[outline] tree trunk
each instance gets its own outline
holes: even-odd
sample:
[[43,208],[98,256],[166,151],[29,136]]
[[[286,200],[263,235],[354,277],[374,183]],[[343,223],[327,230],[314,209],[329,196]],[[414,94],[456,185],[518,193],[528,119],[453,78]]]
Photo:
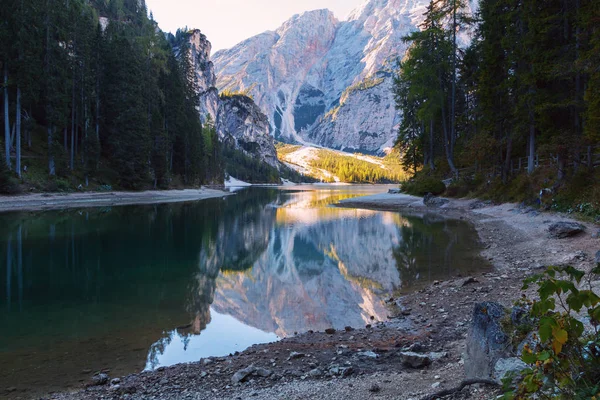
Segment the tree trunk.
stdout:
[[502,179],[504,183],[506,183],[510,174],[511,167],[512,151],[512,144],[513,140],[511,134],[509,134],[508,137],[507,141],[506,156],[502,172]]
[[6,62],[4,62],[4,108],[5,142],[5,157],[6,163],[9,169],[11,169],[10,150],[10,134],[9,105],[8,82],[8,66]]
[[529,113],[529,117],[530,123],[529,128],[528,149],[529,147],[528,164],[528,174],[532,174],[535,169],[535,145],[536,147],[535,138],[535,134],[534,115],[531,109]]
[[17,86],[16,97],[16,157],[16,169],[18,177],[21,178],[21,91],[20,86]]
[[48,161],[49,175],[51,176],[56,176],[55,163],[52,148],[53,144],[53,140],[54,128],[51,124],[47,129],[48,138]]
[[434,149],[434,122],[433,117],[430,121],[430,140],[429,147],[430,145],[429,154],[429,158],[430,168],[433,172],[435,170]]
[[453,53],[452,76],[453,74],[452,82],[451,105],[451,122],[450,145],[450,151],[453,155],[455,146],[456,134],[456,79],[457,55],[456,57],[457,47],[456,31],[457,25],[456,0],[453,0]]
[[451,139],[449,138],[449,134],[447,125],[446,116],[446,112],[444,104],[442,102],[442,122],[444,134],[444,145],[447,161],[450,168],[454,177],[457,178],[458,176],[458,171],[455,166],[453,159],[453,155],[451,147]]
[[72,84],[72,88],[71,121],[71,137],[70,160],[70,168],[72,172],[74,169],[74,155],[75,133],[75,115],[76,111],[75,102],[75,83],[74,72],[73,74]]
[[[581,87],[581,76],[580,67],[576,65],[575,88],[575,97],[576,95],[574,110],[574,116],[575,134],[577,138],[574,169],[577,171],[581,160],[581,144],[578,139],[582,136],[582,124],[580,112],[581,112],[581,105],[583,101],[583,97]],[[580,54],[580,19],[579,15],[580,11],[580,0],[575,0],[575,16],[576,20],[575,25],[575,41],[576,41],[575,63],[579,62]]]

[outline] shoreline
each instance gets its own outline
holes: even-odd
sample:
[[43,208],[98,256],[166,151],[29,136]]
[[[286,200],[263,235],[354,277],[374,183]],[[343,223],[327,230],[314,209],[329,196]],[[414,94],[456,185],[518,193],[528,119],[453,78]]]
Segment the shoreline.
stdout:
[[94,192],[72,193],[41,193],[11,196],[0,196],[0,213],[55,210],[79,208],[114,206],[161,204],[196,201],[233,195],[229,192],[203,187],[199,189],[170,190],[166,191],[120,192]]
[[[465,342],[474,305],[483,301],[494,301],[509,307],[519,297],[522,279],[548,265],[567,264],[586,270],[592,267],[595,252],[600,249],[600,240],[590,237],[599,227],[586,223],[587,233],[568,239],[549,239],[546,230],[549,223],[573,219],[556,213],[544,213],[512,204],[490,205],[482,203],[472,210],[474,200],[451,200],[443,208],[429,208],[424,206],[421,198],[403,195],[380,194],[342,201],[336,206],[401,212],[412,214],[430,214],[469,221],[478,233],[482,248],[480,255],[493,266],[493,270],[439,282],[431,282],[423,289],[396,299],[387,299],[390,315],[386,321],[376,321],[363,329],[332,332],[309,332],[270,344],[256,345],[238,354],[222,357],[213,357],[190,364],[183,364],[119,378],[109,385],[91,387],[72,393],[64,393],[51,398],[63,400],[107,398],[116,399],[128,394],[130,399],[177,399],[181,398],[206,399],[322,399],[416,399],[456,385],[464,379],[464,358]],[[415,369],[406,367],[402,361],[401,352],[417,345],[423,351],[441,355],[429,367]],[[487,399],[497,394],[494,389],[471,387],[460,392],[461,399]],[[232,378],[246,374],[250,375],[246,381],[235,383]]]

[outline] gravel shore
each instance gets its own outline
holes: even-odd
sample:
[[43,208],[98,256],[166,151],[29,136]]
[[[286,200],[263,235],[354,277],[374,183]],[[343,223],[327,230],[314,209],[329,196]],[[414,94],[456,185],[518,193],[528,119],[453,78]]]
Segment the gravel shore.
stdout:
[[226,196],[232,194],[220,190],[205,188],[195,189],[160,191],[128,192],[95,192],[73,193],[48,193],[11,196],[0,196],[0,212],[27,211],[52,210],[72,208],[80,208],[114,206],[154,204],[195,201]]

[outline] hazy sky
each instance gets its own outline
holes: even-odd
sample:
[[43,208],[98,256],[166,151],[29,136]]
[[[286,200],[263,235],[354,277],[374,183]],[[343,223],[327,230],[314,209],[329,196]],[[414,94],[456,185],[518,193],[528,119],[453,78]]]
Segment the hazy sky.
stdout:
[[206,35],[213,45],[213,53],[220,49],[231,47],[243,40],[267,30],[274,30],[292,16],[305,11],[326,8],[332,10],[338,19],[342,20],[346,18],[350,11],[365,0],[146,0],[146,4],[163,31],[175,32],[179,28],[186,26],[190,28],[198,28]]

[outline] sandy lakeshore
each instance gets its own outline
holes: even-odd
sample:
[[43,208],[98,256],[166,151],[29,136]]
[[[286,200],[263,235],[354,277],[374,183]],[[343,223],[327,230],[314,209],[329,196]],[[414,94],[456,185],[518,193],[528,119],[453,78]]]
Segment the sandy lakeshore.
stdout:
[[131,205],[154,204],[195,201],[226,196],[232,193],[202,187],[201,189],[193,189],[161,191],[127,192],[95,192],[54,194],[32,194],[13,196],[0,196],[0,212],[25,211],[53,210],[60,209]]
[[[546,228],[555,221],[572,221],[568,216],[542,212],[513,204],[493,205],[466,200],[451,200],[442,208],[426,208],[421,198],[403,195],[382,194],[342,201],[339,207],[372,209],[466,220],[473,224],[479,235],[482,259],[493,267],[472,276],[469,284],[464,284],[466,277],[459,276],[444,282],[434,282],[418,292],[396,299],[386,299],[390,313],[387,321],[375,321],[364,329],[329,332],[309,332],[271,344],[253,346],[244,352],[226,357],[214,357],[191,364],[183,364],[119,378],[113,377],[103,385],[90,387],[71,393],[48,395],[50,399],[263,399],[420,399],[439,390],[456,386],[464,379],[464,347],[474,305],[483,301],[493,301],[509,306],[519,297],[522,279],[548,265],[568,264],[586,270],[594,266],[594,256],[600,248],[600,239],[591,237],[600,227],[593,224],[586,224],[587,232],[568,239],[550,239]],[[424,351],[441,355],[429,367],[417,369],[407,368],[397,355],[416,343]],[[497,390],[489,387],[470,386],[449,399],[487,399],[496,397]],[[250,378],[235,383],[235,374],[250,368]]]

